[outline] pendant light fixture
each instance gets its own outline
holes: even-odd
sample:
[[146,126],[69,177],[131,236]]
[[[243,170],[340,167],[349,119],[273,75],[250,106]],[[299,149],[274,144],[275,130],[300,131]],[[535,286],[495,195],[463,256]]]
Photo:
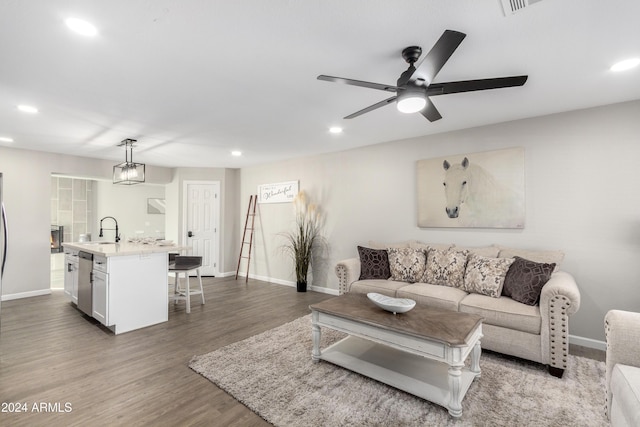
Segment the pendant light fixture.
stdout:
[[132,153],[134,144],[138,141],[132,139],[124,139],[118,146],[125,146],[125,162],[114,166],[113,169],[113,183],[116,184],[131,185],[145,182],[145,164],[133,162],[133,157]]

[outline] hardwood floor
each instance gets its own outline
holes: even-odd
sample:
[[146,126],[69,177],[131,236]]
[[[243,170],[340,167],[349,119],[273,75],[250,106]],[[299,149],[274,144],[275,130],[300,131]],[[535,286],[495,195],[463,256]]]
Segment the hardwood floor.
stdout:
[[[168,322],[117,336],[82,314],[58,292],[51,295],[3,302],[0,329],[0,403],[5,411],[13,404],[27,403],[26,413],[0,413],[0,426],[63,426],[80,425],[103,426],[126,425],[180,426],[191,425],[222,426],[264,426],[268,424],[244,406],[188,367],[189,359],[275,327],[309,313],[308,305],[333,297],[315,292],[297,293],[294,288],[251,280],[246,285],[244,279],[236,281],[232,278],[204,278],[206,305],[200,305],[196,296],[190,315],[186,315],[183,304],[170,305]],[[571,346],[573,352],[602,361],[605,353]]]
[[93,426],[134,425],[160,425],[258,426],[270,425],[207,380],[189,369],[188,364],[193,355],[200,355],[275,327],[309,313],[308,306],[333,296],[314,292],[298,293],[293,288],[251,280],[247,283],[231,278],[204,278],[206,304],[193,303],[190,316],[185,314],[184,304],[170,305],[169,322],[116,336],[77,310],[57,290],[53,295],[3,302],[0,332],[0,409],[9,410],[9,405],[27,403],[25,413],[0,412],[0,425],[23,426],[89,425]]

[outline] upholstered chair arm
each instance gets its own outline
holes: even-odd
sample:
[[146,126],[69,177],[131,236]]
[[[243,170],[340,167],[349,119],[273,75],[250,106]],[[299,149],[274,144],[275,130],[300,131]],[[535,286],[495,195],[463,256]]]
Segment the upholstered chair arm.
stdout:
[[606,392],[607,416],[610,415],[611,390],[610,385],[611,376],[613,369],[616,364],[621,364],[635,366],[640,366],[640,313],[617,310],[611,310],[606,314],[604,322],[606,341]]
[[361,270],[361,267],[359,258],[350,258],[338,262],[335,268],[335,271],[339,281],[339,293],[342,294],[349,292],[351,284],[359,279]]
[[550,373],[560,377],[567,365],[567,359],[569,352],[569,316],[577,312],[580,306],[580,293],[577,285],[572,275],[563,271],[559,271],[552,274],[551,279],[543,286],[540,298],[540,312],[542,321],[541,330],[542,358],[550,367]]

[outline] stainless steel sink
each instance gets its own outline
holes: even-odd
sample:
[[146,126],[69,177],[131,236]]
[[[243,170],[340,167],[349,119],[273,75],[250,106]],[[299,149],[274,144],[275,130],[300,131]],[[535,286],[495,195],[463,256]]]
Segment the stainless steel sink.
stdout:
[[115,244],[115,242],[104,241],[101,241],[97,242],[87,242],[82,244],[89,245],[102,245],[111,244]]

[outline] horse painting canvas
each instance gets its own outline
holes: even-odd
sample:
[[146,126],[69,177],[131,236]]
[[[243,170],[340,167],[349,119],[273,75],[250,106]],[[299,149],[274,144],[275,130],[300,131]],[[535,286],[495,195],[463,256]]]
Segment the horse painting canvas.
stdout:
[[487,152],[449,156],[417,161],[418,219],[418,227],[467,227],[490,228],[523,228],[525,215],[524,202],[524,148],[513,148]]

